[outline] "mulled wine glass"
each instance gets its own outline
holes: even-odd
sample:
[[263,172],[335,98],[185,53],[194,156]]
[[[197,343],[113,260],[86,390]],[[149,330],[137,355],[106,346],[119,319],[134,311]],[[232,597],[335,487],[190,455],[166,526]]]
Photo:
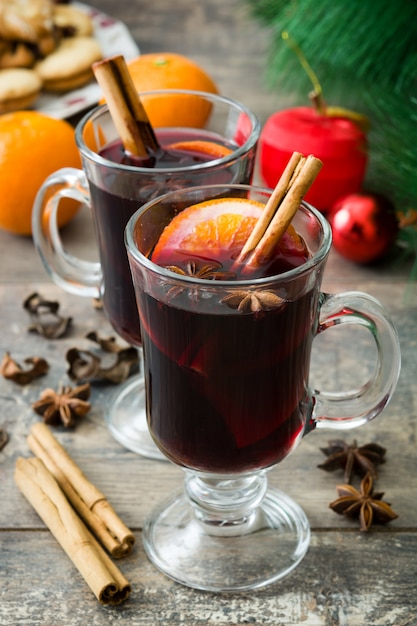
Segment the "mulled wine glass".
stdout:
[[[33,210],[33,239],[48,273],[60,287],[76,295],[102,298],[105,313],[117,333],[141,352],[141,337],[134,292],[124,242],[124,230],[129,217],[145,202],[172,189],[211,183],[246,183],[251,181],[260,126],[256,117],[241,104],[219,95],[183,90],[163,90],[141,94],[141,100],[154,126],[155,133],[162,147],[175,145],[178,158],[169,162],[132,160],[123,150],[118,134],[106,105],[96,108],[82,119],[76,128],[75,135],[82,160],[83,170],[67,168],[54,173],[44,183],[38,193]],[[125,447],[147,457],[164,458],[150,437],[146,422],[143,377],[142,373],[118,388],[107,408],[107,422],[112,435]],[[56,224],[60,200],[69,197],[91,208],[95,226],[100,262],[93,263],[77,258],[65,250]]]
[[[173,496],[150,514],[143,531],[144,546],[150,559],[163,573],[188,586],[209,591],[232,591],[258,588],[280,579],[298,565],[309,547],[309,523],[301,507],[283,492],[268,486],[267,474],[295,448],[305,434],[317,426],[344,429],[360,426],[379,414],[392,396],[399,375],[400,359],[398,336],[388,314],[379,302],[365,293],[349,292],[333,295],[320,293],[322,275],[331,244],[331,230],[325,218],[311,206],[302,202],[292,222],[309,252],[303,259],[285,259],[283,272],[278,261],[273,274],[252,278],[237,269],[234,278],[209,280],[196,272],[191,275],[155,264],[150,257],[164,227],[187,206],[214,198],[239,196],[266,203],[271,191],[244,185],[213,185],[171,192],[144,205],[127,223],[126,243],[136,294],[143,340],[147,410],[150,433],[165,456],[185,470],[184,492]],[[354,324],[369,330],[377,349],[375,368],[361,388],[350,391],[323,392],[309,388],[310,355],[314,336],[330,327]],[[249,306],[237,306],[247,297]]]

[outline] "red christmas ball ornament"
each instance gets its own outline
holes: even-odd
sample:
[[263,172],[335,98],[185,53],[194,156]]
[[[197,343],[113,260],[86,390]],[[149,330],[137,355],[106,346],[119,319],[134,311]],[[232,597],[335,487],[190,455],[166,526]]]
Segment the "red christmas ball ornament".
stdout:
[[396,217],[394,205],[383,194],[367,192],[360,192],[342,197],[335,203],[328,218],[332,229],[334,248],[343,256],[352,261],[363,264],[370,263],[378,260],[385,256],[392,246],[398,233],[398,222]]

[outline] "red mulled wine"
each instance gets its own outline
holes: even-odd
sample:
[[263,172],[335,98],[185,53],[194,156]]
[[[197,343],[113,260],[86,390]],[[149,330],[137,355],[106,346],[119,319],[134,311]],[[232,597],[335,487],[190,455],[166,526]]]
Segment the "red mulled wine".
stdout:
[[[207,184],[234,182],[249,182],[253,163],[247,163],[248,171],[238,170],[236,164],[213,166],[213,168],[191,168],[214,160],[215,156],[202,152],[176,149],[174,159],[167,157],[164,153],[145,160],[139,160],[126,154],[119,142],[114,142],[100,151],[100,156],[109,161],[135,167],[146,168],[146,172],[138,171],[133,177],[131,168],[126,174],[121,170],[119,174],[108,173],[103,165],[103,182],[99,188],[90,179],[90,190],[95,224],[99,245],[101,266],[103,274],[103,304],[107,315],[117,333],[132,345],[141,345],[139,321],[130,271],[124,244],[124,229],[131,215],[145,202],[172,189]],[[214,142],[234,150],[237,146],[227,142],[219,136],[203,130],[187,129],[156,130],[157,139],[163,148],[177,142],[200,140]],[[165,171],[159,172],[162,167]],[[180,168],[186,168],[176,172]]]
[[[165,454],[178,464],[198,470],[219,473],[237,473],[274,465],[287,455],[303,432],[306,417],[307,387],[311,346],[317,323],[317,286],[299,288],[304,279],[300,277],[289,283],[287,290],[282,289],[282,301],[259,311],[241,311],[227,305],[227,289],[223,293],[216,282],[210,291],[210,281],[203,296],[190,286],[174,287],[161,281],[160,296],[154,292],[152,297],[141,288],[138,292],[141,316],[150,431]],[[268,275],[275,275],[288,270],[288,260],[277,258],[268,269]],[[291,264],[299,265],[307,260],[300,251]]]

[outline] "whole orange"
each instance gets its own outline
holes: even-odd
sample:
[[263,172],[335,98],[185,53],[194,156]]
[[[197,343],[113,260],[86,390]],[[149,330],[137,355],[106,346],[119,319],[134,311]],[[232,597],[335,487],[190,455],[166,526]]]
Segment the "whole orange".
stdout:
[[[0,192],[2,200],[0,204],[0,227],[16,234],[30,236],[32,231],[31,224],[32,207],[37,192],[44,181],[51,173],[63,167],[81,167],[81,161],[75,141],[74,130],[68,122],[52,118],[34,111],[18,111],[0,116]],[[80,205],[71,201],[62,201],[59,208],[58,223],[61,227],[74,216]]]
[[[184,89],[218,94],[218,89],[215,83],[202,67],[189,58],[179,54],[168,52],[142,54],[127,62],[130,75],[137,90],[140,94],[144,92],[165,89]],[[180,126],[203,127],[210,111],[210,105],[190,96],[170,96],[162,99],[148,96],[141,99],[153,127],[170,126]]]

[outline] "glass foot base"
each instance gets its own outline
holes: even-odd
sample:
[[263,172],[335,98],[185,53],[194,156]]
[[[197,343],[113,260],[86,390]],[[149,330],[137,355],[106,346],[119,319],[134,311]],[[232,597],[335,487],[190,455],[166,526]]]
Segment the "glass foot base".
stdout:
[[147,424],[145,402],[145,388],[143,378],[140,376],[128,380],[114,395],[107,408],[106,415],[106,420],[110,431],[114,438],[126,448],[143,456],[154,459],[163,460],[167,460],[154,443],[150,435]]
[[211,527],[197,518],[186,496],[182,495],[160,506],[145,523],[143,538],[146,553],[157,568],[176,581],[190,587],[202,590],[217,592],[243,591],[263,587],[284,577],[296,567],[307,552],[310,539],[310,527],[305,513],[292,499],[278,489],[268,488],[261,504],[249,517],[242,521],[240,534],[238,521],[230,525]]

